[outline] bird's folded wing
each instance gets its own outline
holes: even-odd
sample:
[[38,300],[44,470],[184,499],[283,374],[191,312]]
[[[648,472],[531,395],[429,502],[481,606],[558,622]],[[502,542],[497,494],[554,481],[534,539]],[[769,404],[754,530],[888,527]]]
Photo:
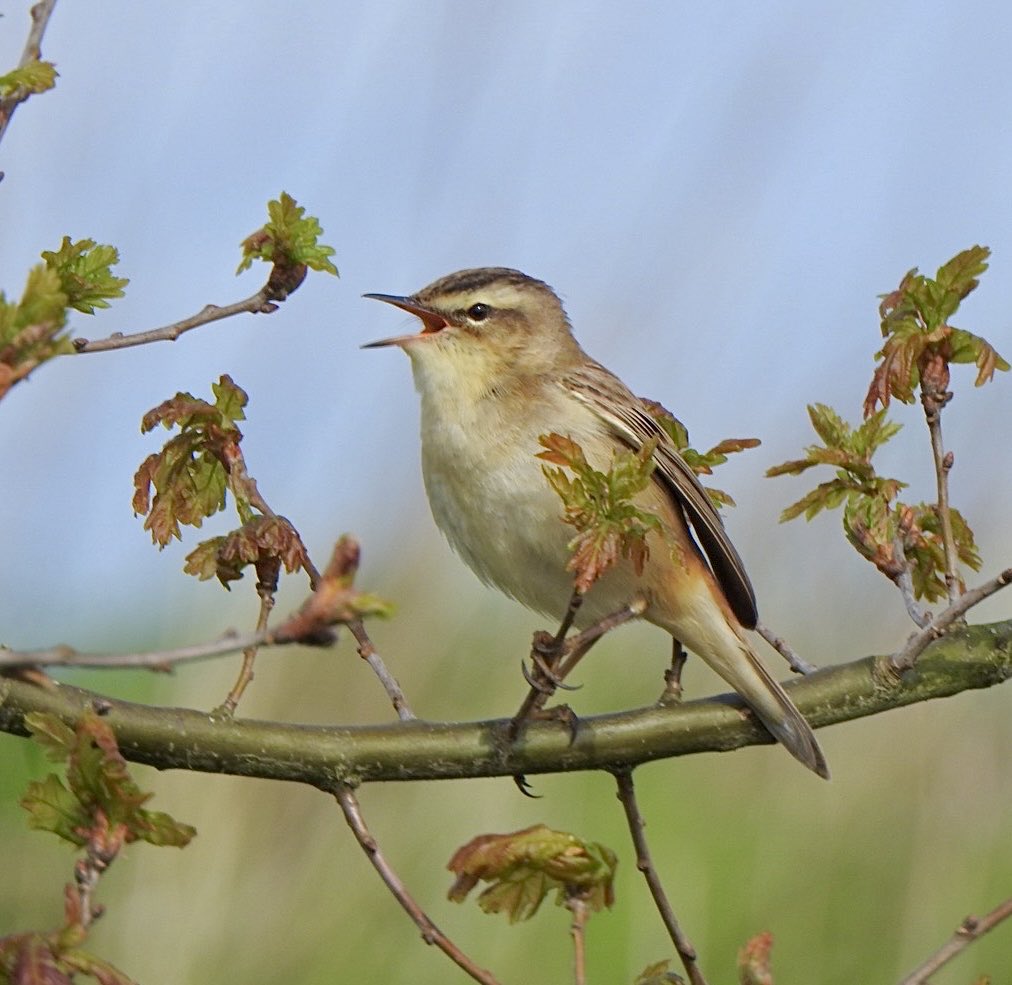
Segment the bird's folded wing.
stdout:
[[692,527],[733,612],[745,628],[754,628],[757,622],[757,606],[753,589],[740,557],[727,535],[720,516],[696,475],[673,446],[670,439],[644,405],[612,374],[596,363],[591,371],[581,367],[568,374],[562,384],[596,413],[625,445],[638,450],[646,440],[657,439],[655,475],[683,510]]

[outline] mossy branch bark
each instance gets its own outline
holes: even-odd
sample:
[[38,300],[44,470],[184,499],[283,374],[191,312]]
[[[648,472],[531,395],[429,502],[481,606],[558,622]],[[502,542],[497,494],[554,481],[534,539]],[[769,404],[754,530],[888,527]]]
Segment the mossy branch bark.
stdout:
[[[106,714],[126,759],[164,769],[174,768],[302,782],[330,791],[336,785],[380,781],[449,779],[601,769],[615,771],[649,761],[708,751],[724,751],[772,741],[750,718],[742,718],[740,701],[730,696],[584,718],[572,744],[566,724],[531,723],[518,743],[511,746],[505,741],[509,720],[451,724],[413,721],[377,726],[329,727],[215,718],[204,712],[121,702],[61,683],[49,688],[15,678],[0,678],[0,730],[24,736],[24,715],[35,710],[55,713],[70,724],[96,703]],[[898,679],[888,671],[887,657],[871,657],[824,669],[787,685],[791,696],[815,728],[969,690],[994,686],[1012,678],[1012,619],[1008,622],[960,628],[929,646],[915,666]]]

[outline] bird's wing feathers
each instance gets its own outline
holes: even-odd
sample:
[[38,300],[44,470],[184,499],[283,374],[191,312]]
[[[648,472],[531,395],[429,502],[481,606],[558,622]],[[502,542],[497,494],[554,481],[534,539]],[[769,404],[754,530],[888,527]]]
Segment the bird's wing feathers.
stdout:
[[618,439],[637,450],[647,439],[656,438],[658,442],[654,457],[656,465],[654,474],[684,512],[690,522],[732,610],[744,628],[754,628],[757,622],[757,607],[753,589],[740,557],[725,532],[721,518],[695,474],[671,443],[670,439],[644,405],[612,374],[595,363],[593,369],[577,368],[565,377],[563,385],[590,408],[612,429]]

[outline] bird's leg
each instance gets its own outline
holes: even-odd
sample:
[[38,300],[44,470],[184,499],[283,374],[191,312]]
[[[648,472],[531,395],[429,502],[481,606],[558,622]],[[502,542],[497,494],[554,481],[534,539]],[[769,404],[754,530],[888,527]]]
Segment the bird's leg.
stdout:
[[[548,661],[547,674],[538,659],[537,650],[546,644],[546,634],[537,634],[531,656],[536,670],[529,676],[525,673],[531,689],[522,705],[511,721],[508,732],[509,742],[516,741],[525,722],[545,715],[566,721],[574,738],[578,722],[570,709],[565,705],[544,714],[544,707],[551,696],[596,642],[609,631],[624,623],[640,616],[646,608],[645,601],[638,598],[569,639],[565,639],[564,633],[571,625],[582,598],[575,592],[559,634],[549,642],[551,656],[542,652],[541,658]],[[544,679],[538,676],[540,671]]]

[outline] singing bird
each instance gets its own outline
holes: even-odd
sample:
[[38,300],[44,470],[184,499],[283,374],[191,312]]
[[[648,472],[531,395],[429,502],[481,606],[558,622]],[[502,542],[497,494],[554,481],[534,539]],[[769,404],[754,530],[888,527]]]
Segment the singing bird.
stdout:
[[811,728],[785,692],[760,661],[744,632],[757,624],[756,597],[741,560],[707,494],[648,409],[614,374],[585,354],[575,339],[560,299],[546,283],[509,268],[477,268],[449,274],[410,296],[367,294],[419,317],[422,332],[373,342],[365,347],[398,346],[408,354],[421,401],[422,470],[433,518],[451,545],[481,580],[547,617],[560,618],[567,608],[574,581],[566,569],[572,530],[562,522],[561,502],[541,471],[539,436],[554,432],[578,442],[592,467],[607,471],[617,449],[639,449],[650,439],[657,440],[651,484],[634,502],[660,519],[666,545],[653,545],[641,574],[623,560],[591,587],[578,614],[577,625],[588,625],[637,599],[646,603],[643,618],[664,629],[706,662],[741,695],[771,734],[804,765],[825,778],[829,768]]

